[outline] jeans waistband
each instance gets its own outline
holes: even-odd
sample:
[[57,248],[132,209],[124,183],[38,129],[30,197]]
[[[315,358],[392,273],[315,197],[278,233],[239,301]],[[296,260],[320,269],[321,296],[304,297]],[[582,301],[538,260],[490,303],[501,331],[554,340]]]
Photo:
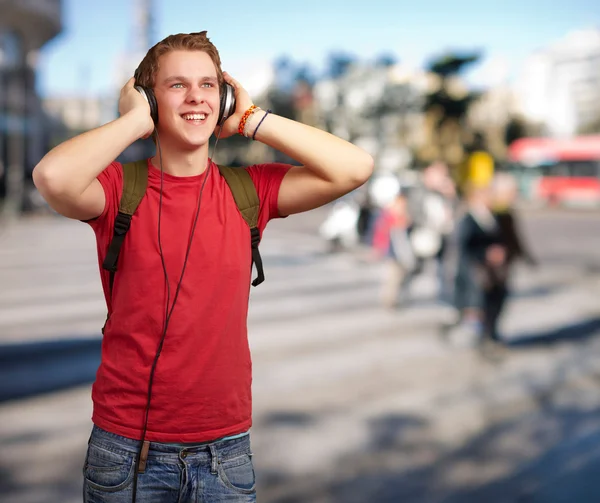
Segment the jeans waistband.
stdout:
[[[150,442],[149,449],[149,455],[173,454],[177,455],[183,451],[190,453],[211,452],[215,449],[220,452],[226,455],[230,455],[236,452],[243,452],[249,449],[249,435],[247,434],[233,438],[226,438],[204,443],[183,444],[175,443]],[[89,443],[111,450],[121,450],[130,453],[136,453],[140,446],[140,441],[115,434],[93,425]]]

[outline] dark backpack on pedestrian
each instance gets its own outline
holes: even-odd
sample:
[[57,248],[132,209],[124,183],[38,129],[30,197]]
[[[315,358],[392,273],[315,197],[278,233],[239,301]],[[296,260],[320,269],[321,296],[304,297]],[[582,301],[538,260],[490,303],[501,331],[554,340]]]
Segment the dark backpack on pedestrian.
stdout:
[[[102,267],[110,272],[110,290],[112,290],[121,247],[131,223],[132,217],[144,196],[146,191],[148,179],[148,171],[147,160],[144,160],[123,164],[123,189],[118,213],[115,219],[113,236]],[[248,225],[251,236],[251,244],[252,264],[256,265],[257,277],[251,282],[254,287],[265,281],[262,261],[258,247],[260,240],[260,233],[258,227],[258,219],[260,203],[253,181],[246,169],[227,167],[218,165],[218,170],[228,184],[240,213]]]

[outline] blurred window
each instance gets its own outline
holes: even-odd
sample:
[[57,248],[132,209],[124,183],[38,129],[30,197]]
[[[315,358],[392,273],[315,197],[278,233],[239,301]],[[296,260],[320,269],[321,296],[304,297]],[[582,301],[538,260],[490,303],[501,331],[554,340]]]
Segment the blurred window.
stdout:
[[591,161],[583,161],[581,162],[575,162],[571,163],[571,175],[577,177],[598,177],[598,163]]
[[572,161],[568,162],[561,162],[543,165],[540,166],[534,169],[543,176],[562,177],[596,177],[600,176],[600,166],[598,162],[594,161]]
[[22,41],[20,36],[15,32],[11,30],[4,30],[0,29],[0,68],[13,68],[18,66],[22,63],[23,57]]
[[551,176],[564,177],[569,177],[570,173],[569,167],[567,163],[559,163],[549,166],[548,170],[547,175]]

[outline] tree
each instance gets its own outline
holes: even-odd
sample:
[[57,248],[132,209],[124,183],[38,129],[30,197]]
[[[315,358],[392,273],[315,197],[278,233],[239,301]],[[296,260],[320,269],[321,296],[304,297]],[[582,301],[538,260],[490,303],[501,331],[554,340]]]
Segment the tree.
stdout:
[[382,67],[388,67],[396,65],[398,62],[397,57],[390,53],[383,53],[378,56],[377,57],[375,61],[375,66]]
[[310,87],[313,87],[317,79],[314,70],[307,64],[303,64],[295,67],[294,74],[294,78],[295,84],[300,83],[298,82],[305,83]]
[[425,97],[424,109],[432,128],[433,138],[432,158],[439,157],[451,162],[458,159],[448,159],[448,152],[456,152],[462,148],[462,141],[465,117],[471,104],[479,97],[480,93],[473,92],[466,89],[461,93],[457,93],[451,84],[462,74],[467,67],[479,61],[481,54],[474,52],[469,53],[446,53],[431,60],[426,69],[436,77],[439,85]]
[[293,86],[295,74],[295,65],[291,58],[286,55],[280,56],[274,61],[273,66],[275,77],[275,84],[278,90],[285,92],[289,92]]
[[528,136],[527,131],[527,126],[523,120],[517,117],[512,117],[507,124],[505,130],[504,140],[506,145],[510,145],[515,141],[521,138]]
[[428,66],[428,70],[444,78],[446,78],[460,74],[465,68],[466,66],[479,61],[480,57],[479,53],[462,54],[454,53],[446,53],[446,54],[438,57],[431,61]]
[[338,52],[334,52],[329,55],[328,58],[327,68],[326,72],[327,76],[333,79],[337,79],[341,77],[347,73],[352,64],[356,62],[356,57],[346,53]]

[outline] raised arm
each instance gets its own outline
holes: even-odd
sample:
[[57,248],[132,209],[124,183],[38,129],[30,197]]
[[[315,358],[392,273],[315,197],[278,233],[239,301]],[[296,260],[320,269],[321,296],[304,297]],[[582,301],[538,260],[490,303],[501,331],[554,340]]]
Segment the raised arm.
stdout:
[[105,203],[105,194],[96,177],[133,142],[152,133],[154,127],[147,102],[134,88],[133,78],[122,88],[119,103],[120,117],[112,122],[72,138],[55,147],[42,158],[33,171],[33,182],[42,196],[55,211],[69,218],[85,220],[97,217],[102,213]]
[[[281,184],[278,201],[280,215],[288,215],[310,210],[323,205],[357,188],[367,181],[373,171],[373,159],[367,152],[347,141],[321,130],[271,113],[261,122],[266,112],[261,109],[250,116],[245,130],[253,133],[260,122],[260,126],[256,132],[255,139],[285,154],[298,162],[301,166],[294,167],[288,171]],[[236,89],[237,113],[225,123],[223,133],[227,135],[234,134],[242,114],[253,104],[249,96],[237,81],[225,73],[225,79]]]

